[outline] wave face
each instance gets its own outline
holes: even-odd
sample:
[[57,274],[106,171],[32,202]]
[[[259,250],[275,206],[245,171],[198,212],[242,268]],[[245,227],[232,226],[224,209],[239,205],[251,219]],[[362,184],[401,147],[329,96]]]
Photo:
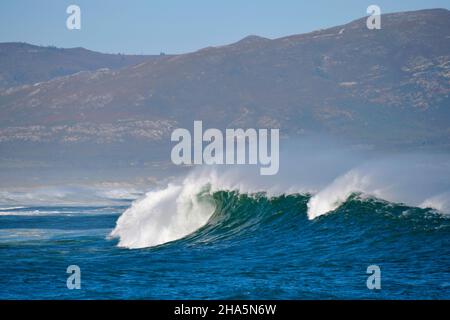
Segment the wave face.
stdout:
[[443,215],[431,208],[410,207],[406,205],[393,203],[356,193],[351,194],[337,209],[312,221],[307,216],[307,209],[312,195],[304,194],[297,194],[274,196],[268,197],[265,193],[251,194],[241,194],[236,191],[217,191],[212,196],[216,204],[216,209],[206,224],[195,232],[179,241],[183,243],[216,243],[220,241],[260,237],[266,237],[270,232],[270,237],[283,239],[294,231],[301,231],[296,235],[304,241],[309,241],[308,237],[318,237],[318,230],[327,230],[338,233],[345,230],[355,235],[353,240],[366,241],[376,241],[380,239],[367,239],[358,237],[364,232],[383,233],[383,237],[397,237],[396,233],[400,228],[412,232],[431,234],[435,232],[449,235],[450,227],[450,217]]

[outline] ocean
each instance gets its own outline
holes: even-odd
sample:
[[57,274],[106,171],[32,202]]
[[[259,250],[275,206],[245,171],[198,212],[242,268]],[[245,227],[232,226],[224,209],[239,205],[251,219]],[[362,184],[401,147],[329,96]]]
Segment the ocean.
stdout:
[[[160,194],[151,193],[141,200],[116,206],[73,206],[3,207],[0,211],[0,299],[450,299],[450,218],[433,209],[414,207],[353,193],[335,209],[312,219],[308,214],[308,204],[313,196],[299,193],[274,195],[210,189],[190,190],[190,198],[175,188],[176,201],[167,189]],[[381,289],[369,290],[366,283],[369,276],[367,269],[371,264],[380,268]],[[71,264],[80,267],[81,288],[69,290],[66,283],[70,275],[66,271]],[[162,202],[176,206],[180,215],[167,215],[164,221],[155,220],[148,212],[157,213]],[[193,217],[190,211],[201,225],[182,225]],[[149,229],[158,234],[149,235]]]

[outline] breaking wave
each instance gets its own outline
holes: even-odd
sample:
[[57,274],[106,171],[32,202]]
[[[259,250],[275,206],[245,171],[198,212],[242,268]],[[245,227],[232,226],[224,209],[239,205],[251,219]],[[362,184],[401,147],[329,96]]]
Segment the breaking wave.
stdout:
[[[305,217],[309,221],[331,212],[340,212],[349,206],[360,212],[369,206],[372,211],[401,216],[412,212],[416,215],[436,215],[448,222],[445,216],[449,212],[450,190],[447,179],[448,175],[442,175],[442,161],[448,165],[447,158],[430,163],[428,158],[419,157],[402,164],[403,158],[386,161],[369,162],[355,167],[336,177],[317,189],[309,188],[307,181],[293,181],[291,177],[300,177],[291,172],[288,178],[282,175],[276,180],[256,175],[248,170],[233,169],[220,171],[216,168],[194,170],[185,178],[170,184],[164,189],[149,192],[142,198],[134,202],[119,218],[110,237],[119,238],[118,246],[129,248],[142,248],[155,246],[185,238],[197,238],[202,235],[200,240],[221,238],[229,234],[236,234],[249,228],[258,228],[265,221],[287,212]],[[287,227],[297,221],[284,221]],[[424,227],[429,224],[429,220],[423,219]]]

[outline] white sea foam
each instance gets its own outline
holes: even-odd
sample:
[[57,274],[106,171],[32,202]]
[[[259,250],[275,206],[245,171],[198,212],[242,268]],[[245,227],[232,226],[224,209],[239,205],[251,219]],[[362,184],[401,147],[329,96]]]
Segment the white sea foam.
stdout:
[[308,218],[313,219],[319,216],[336,209],[354,192],[366,190],[370,183],[370,179],[368,176],[360,175],[356,170],[352,170],[335,180],[328,186],[313,196],[309,201],[307,205],[308,207]]
[[425,208],[432,208],[438,210],[443,213],[448,214],[450,214],[450,191],[448,191],[436,195],[429,198],[424,201],[420,204],[420,207]]
[[111,236],[120,238],[119,246],[131,248],[139,248],[153,246],[179,239],[195,231],[206,223],[214,211],[214,205],[207,196],[211,192],[206,181],[200,179],[194,180],[189,177],[179,185],[170,184],[164,189],[150,192],[143,198],[134,202],[130,208],[124,212],[122,216],[118,219],[115,229],[111,232]]
[[107,234],[109,230],[107,229],[98,229],[76,230],[52,229],[20,228],[16,228],[12,229],[0,229],[0,243],[23,242],[34,241],[39,240],[62,239],[72,239],[76,237],[89,236],[101,236]]

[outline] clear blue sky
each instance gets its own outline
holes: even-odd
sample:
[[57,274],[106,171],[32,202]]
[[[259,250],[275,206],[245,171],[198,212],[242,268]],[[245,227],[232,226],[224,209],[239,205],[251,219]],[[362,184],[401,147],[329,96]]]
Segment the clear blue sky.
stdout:
[[[168,53],[179,53],[192,51],[205,47],[231,43],[251,34],[272,38],[301,33],[346,23],[366,15],[366,7],[371,4],[379,5],[383,13],[431,8],[450,8],[450,0],[339,0],[315,0],[309,1],[293,0],[132,0],[0,0],[0,42],[19,41],[42,45],[54,45],[60,47],[83,47],[97,51],[115,53],[157,54],[162,51]],[[78,4],[81,8],[82,29],[70,31],[66,29],[66,7],[71,4]]]

